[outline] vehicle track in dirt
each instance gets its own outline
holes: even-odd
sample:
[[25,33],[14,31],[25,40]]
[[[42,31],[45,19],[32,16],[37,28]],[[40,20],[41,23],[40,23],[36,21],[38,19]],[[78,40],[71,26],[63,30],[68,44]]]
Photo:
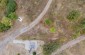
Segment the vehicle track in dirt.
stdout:
[[79,37],[71,41],[70,41],[67,43],[63,45],[58,49],[52,53],[52,55],[56,55],[60,53],[68,48],[74,47],[73,46],[81,41],[85,40],[85,35],[83,35]]
[[39,16],[32,22],[26,27],[21,28],[17,28],[16,30],[9,34],[4,35],[3,37],[7,37],[5,38],[1,41],[0,42],[0,51],[2,51],[2,50],[9,42],[13,40],[17,37],[18,37],[22,34],[28,31],[29,31],[39,23],[43,18],[43,17],[47,12],[53,0],[48,0],[48,1],[45,7]]

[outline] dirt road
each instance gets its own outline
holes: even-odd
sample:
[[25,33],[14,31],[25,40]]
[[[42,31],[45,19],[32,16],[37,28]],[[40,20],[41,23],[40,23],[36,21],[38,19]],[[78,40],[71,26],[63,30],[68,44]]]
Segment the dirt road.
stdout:
[[85,36],[83,36],[85,35],[81,36],[71,41],[70,41],[66,44],[65,44],[58,49],[54,52],[53,51],[52,55],[56,55],[60,53],[65,50],[65,49],[70,48],[81,41],[85,40]]
[[29,31],[35,26],[39,23],[48,10],[52,2],[52,0],[48,0],[48,3],[46,5],[44,9],[41,13],[33,22],[29,24],[29,26],[21,28],[18,28],[13,32],[9,34],[4,35],[3,37],[7,37],[5,38],[4,39],[4,40],[0,42],[0,51],[2,51],[2,50],[9,42],[13,40],[17,37],[19,37],[19,35],[23,34],[25,32]]

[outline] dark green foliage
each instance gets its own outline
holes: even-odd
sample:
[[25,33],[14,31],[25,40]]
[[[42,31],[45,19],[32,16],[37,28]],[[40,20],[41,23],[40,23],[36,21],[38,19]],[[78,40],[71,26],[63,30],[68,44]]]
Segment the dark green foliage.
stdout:
[[52,52],[56,50],[59,46],[60,45],[56,42],[49,42],[51,43],[46,43],[43,47],[44,55],[51,55]]
[[46,19],[45,22],[45,24],[50,25],[51,25],[52,21],[50,19]]
[[75,25],[76,29],[75,27],[75,30],[80,31],[84,29],[85,29],[85,19],[83,19],[82,21],[81,19],[81,23],[80,21],[78,25]]
[[80,12],[76,10],[74,10],[70,12],[67,17],[68,20],[73,20],[77,19],[80,15]]
[[6,26],[5,24],[1,23],[0,24],[0,32],[2,32],[6,31],[12,27],[10,26]]
[[12,20],[16,20],[18,18],[15,12],[14,13],[10,13],[8,16],[8,18]]
[[6,6],[6,17],[3,17],[0,23],[0,32],[2,32],[6,31],[11,28],[12,24],[12,20],[13,20],[17,19],[17,15],[15,14],[16,6],[16,2],[13,0],[0,0],[0,7],[3,6],[1,7]]
[[7,6],[7,10],[6,15],[8,16],[10,13],[15,12],[16,8],[16,2],[13,0],[8,0]]
[[33,52],[33,55],[36,55],[36,52]]

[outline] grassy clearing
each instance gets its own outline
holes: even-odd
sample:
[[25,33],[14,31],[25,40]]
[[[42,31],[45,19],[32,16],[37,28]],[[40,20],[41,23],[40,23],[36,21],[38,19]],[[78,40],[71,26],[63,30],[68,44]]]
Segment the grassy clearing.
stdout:
[[43,49],[44,55],[51,55],[51,53],[57,49],[60,45],[58,44],[59,43],[55,41],[55,42],[46,43],[43,47]]

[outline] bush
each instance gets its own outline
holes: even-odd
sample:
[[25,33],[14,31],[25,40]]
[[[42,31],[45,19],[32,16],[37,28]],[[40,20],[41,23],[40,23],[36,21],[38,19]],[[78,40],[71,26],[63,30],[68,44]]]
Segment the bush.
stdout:
[[8,16],[8,18],[12,20],[16,20],[18,18],[15,12],[14,13],[10,13]]
[[1,8],[4,7],[2,8],[6,7],[7,3],[7,0],[0,0],[0,6]]
[[16,8],[16,2],[13,0],[8,0],[7,6],[7,10],[6,15],[8,16],[10,13],[15,12]]
[[81,32],[82,35],[85,34],[85,29],[82,29]]
[[1,21],[1,23],[5,24],[7,26],[12,26],[12,23],[10,19],[6,17],[3,17]]
[[12,27],[10,26],[6,26],[5,24],[1,23],[0,24],[0,32],[2,32],[6,31]]
[[67,37],[63,37],[59,38],[59,43],[63,43],[67,41]]
[[59,46],[60,45],[56,42],[49,42],[51,43],[46,43],[43,47],[43,49],[44,55],[51,55],[52,52],[56,50]]
[[80,32],[77,32],[72,35],[72,39],[75,39],[80,36]]
[[[6,31],[11,28],[12,25],[12,22],[11,22],[12,20],[17,19],[17,15],[15,14],[15,10],[16,10],[16,2],[14,0],[0,0],[0,8],[1,6],[3,7],[3,6],[6,6],[6,17],[3,17],[0,23],[0,30],[1,32]],[[2,6],[2,5],[4,5]],[[6,5],[7,5],[7,6]]]
[[80,23],[81,27],[84,28],[85,28],[85,19],[83,19]]
[[52,24],[52,21],[50,19],[46,19],[45,22],[45,24],[50,25]]
[[33,55],[36,55],[36,52],[33,52]]
[[50,30],[51,33],[55,33],[56,31],[55,27],[51,27]]
[[76,19],[80,16],[80,12],[76,10],[71,11],[67,16],[68,21],[69,20],[74,20]]
[[0,23],[0,32],[6,31],[11,28],[12,24],[11,20],[10,20],[6,17],[2,18],[2,19]]

